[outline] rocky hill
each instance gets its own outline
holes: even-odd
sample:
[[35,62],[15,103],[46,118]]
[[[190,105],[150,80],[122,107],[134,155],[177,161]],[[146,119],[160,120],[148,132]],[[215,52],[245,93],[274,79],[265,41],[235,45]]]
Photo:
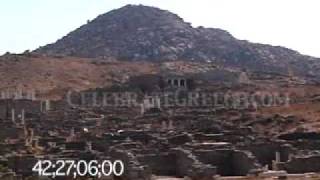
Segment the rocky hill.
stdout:
[[35,52],[53,55],[58,55],[98,58],[108,58],[113,57],[117,59],[135,61],[137,60],[158,61],[188,60],[202,62],[211,62],[225,66],[231,66],[248,69],[254,71],[261,71],[274,72],[284,74],[288,74],[289,69],[297,75],[313,77],[319,76],[319,59],[302,55],[295,51],[286,48],[252,43],[245,41],[238,40],[231,35],[226,31],[219,29],[199,27],[195,28],[175,14],[167,11],[152,7],[144,6],[129,5],[124,7],[99,16],[92,21],[72,32],[55,43],[40,48]]

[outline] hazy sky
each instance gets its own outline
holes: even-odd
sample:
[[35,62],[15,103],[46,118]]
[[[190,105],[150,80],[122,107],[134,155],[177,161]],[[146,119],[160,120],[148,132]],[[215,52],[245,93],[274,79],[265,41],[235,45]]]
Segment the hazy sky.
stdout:
[[156,6],[174,12],[195,26],[215,27],[227,30],[237,38],[256,42],[283,46],[297,50],[301,53],[320,57],[320,0],[1,0],[0,5],[0,55],[8,51],[18,53],[28,49],[32,50],[38,47],[55,41],[86,22],[93,19],[98,15],[128,4],[140,4]]

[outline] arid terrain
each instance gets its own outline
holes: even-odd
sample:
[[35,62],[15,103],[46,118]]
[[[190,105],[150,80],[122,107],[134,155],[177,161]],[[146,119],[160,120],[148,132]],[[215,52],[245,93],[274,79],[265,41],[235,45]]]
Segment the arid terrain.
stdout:
[[[214,28],[194,27],[173,13],[153,7],[129,5],[99,16],[54,43],[20,54],[7,53],[0,57],[0,126],[4,128],[0,132],[0,179],[8,180],[33,179],[72,179],[72,174],[56,177],[57,167],[47,168],[52,174],[39,176],[38,172],[32,170],[38,160],[49,160],[55,162],[61,160],[89,161],[120,160],[124,163],[124,172],[120,175],[113,174],[100,179],[117,180],[215,180],[248,179],[252,180],[273,179],[320,179],[320,58],[307,56],[286,48],[253,43],[236,39],[226,31]],[[80,179],[96,179],[98,174],[85,173]]]
[[11,55],[0,57],[0,67],[1,77],[6,77],[1,79],[0,89],[4,90],[9,89],[13,91],[18,89],[33,90],[43,93],[46,98],[60,98],[66,91],[71,90],[79,91],[93,88],[109,86],[113,84],[120,83],[124,81],[131,76],[143,74],[151,74],[157,72],[156,66],[150,63],[138,62],[134,63],[114,61],[105,61],[74,57],[49,57],[37,55],[33,56],[23,55]]

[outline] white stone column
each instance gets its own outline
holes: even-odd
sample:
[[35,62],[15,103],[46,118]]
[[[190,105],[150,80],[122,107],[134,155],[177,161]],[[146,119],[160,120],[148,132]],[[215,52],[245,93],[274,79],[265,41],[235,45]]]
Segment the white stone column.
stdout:
[[15,109],[11,109],[11,113],[12,121],[15,125],[16,122],[15,119],[16,121],[15,116]]
[[30,139],[31,143],[34,138],[34,129],[30,129]]
[[276,159],[275,159],[277,163],[281,162],[280,154],[281,153],[277,152],[275,154],[276,158],[275,156]]
[[275,154],[275,160],[272,161],[272,170],[273,170],[277,171],[278,169],[278,164],[279,164],[281,160],[280,158],[280,154],[281,153],[277,152]]
[[50,111],[51,107],[51,105],[50,100],[46,100],[45,103],[45,109],[46,111]]
[[22,109],[21,114],[21,122],[24,126],[25,122],[25,111],[26,110]]
[[161,104],[160,99],[161,98],[157,97],[155,99],[155,106],[159,109],[161,109]]
[[18,99],[22,99],[23,97],[23,93],[22,89],[19,89],[17,93],[18,93]]
[[32,90],[31,93],[31,99],[33,102],[36,98],[36,95],[34,90]]

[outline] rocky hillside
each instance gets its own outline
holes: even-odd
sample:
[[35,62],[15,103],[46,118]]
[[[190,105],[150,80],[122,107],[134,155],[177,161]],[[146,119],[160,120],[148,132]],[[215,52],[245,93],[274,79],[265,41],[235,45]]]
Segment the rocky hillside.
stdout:
[[52,55],[60,55],[97,58],[108,58],[112,57],[122,60],[145,60],[149,61],[172,60],[186,60],[211,62],[227,66],[233,66],[248,69],[254,71],[261,71],[274,72],[284,74],[288,74],[289,69],[296,74],[305,76],[314,77],[319,76],[319,60],[315,58],[302,55],[295,51],[286,48],[252,43],[236,39],[226,31],[218,29],[201,27],[195,28],[178,16],[170,12],[153,7],[128,5],[124,7],[99,16],[91,22],[89,22],[56,42],[40,48],[36,52]]
[[0,76],[6,78],[1,78],[0,83],[0,92],[11,91],[17,91],[21,90],[26,91],[36,91],[48,98],[59,98],[68,90],[74,90],[79,91],[99,87],[104,87],[125,82],[129,77],[144,74],[150,74],[158,72],[156,68],[152,63],[138,62],[122,62],[102,61],[85,58],[63,57],[65,58],[33,55],[25,55],[6,55],[0,57]]

